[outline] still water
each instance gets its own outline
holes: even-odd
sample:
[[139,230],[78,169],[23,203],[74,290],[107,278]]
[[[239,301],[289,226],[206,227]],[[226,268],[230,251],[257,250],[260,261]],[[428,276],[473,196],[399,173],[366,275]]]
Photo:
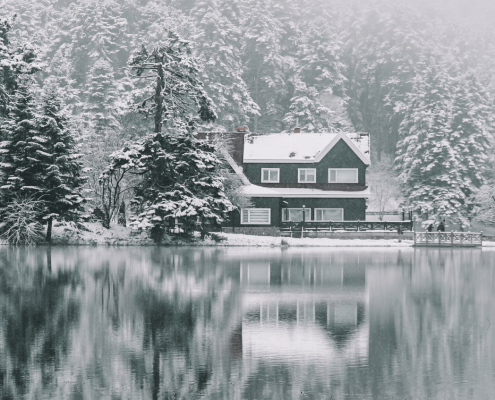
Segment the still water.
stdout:
[[13,249],[0,247],[0,399],[423,399],[495,399],[495,250],[474,249],[276,249],[254,248],[52,248]]

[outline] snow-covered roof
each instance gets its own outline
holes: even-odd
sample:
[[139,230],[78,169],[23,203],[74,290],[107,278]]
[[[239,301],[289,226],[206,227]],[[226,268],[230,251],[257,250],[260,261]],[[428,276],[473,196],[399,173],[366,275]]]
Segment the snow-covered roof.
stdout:
[[370,161],[370,148],[369,135],[361,133],[341,133],[286,133],[252,134],[246,135],[244,146],[244,163],[265,162],[297,163],[319,162],[327,152],[342,138],[352,148],[365,164],[369,165]]
[[370,191],[369,187],[361,191],[340,191],[334,190],[330,191],[326,190],[307,188],[295,188],[263,187],[255,185],[245,185],[243,189],[244,194],[250,197],[273,197],[296,198],[304,197],[305,198],[368,198],[370,195]]

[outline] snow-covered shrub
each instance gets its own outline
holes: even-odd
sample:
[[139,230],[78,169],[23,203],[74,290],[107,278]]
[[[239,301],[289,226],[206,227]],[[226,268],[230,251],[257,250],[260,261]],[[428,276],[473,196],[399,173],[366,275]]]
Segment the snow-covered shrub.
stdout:
[[475,205],[473,213],[474,217],[474,220],[481,222],[488,225],[495,225],[495,184],[492,182],[484,185],[473,195],[472,199]]
[[38,222],[40,214],[40,209],[43,205],[41,201],[34,200],[32,197],[21,197],[17,196],[6,207],[3,212],[3,220],[0,226],[1,237],[13,245],[33,245],[43,240],[43,226]]

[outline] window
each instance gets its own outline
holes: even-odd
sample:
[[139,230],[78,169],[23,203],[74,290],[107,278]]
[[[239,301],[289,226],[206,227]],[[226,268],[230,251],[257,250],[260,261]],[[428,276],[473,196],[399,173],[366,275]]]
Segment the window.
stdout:
[[329,183],[358,183],[358,169],[329,169]]
[[282,215],[283,217],[283,221],[286,221],[299,222],[303,221],[303,211],[305,214],[305,221],[310,221],[311,219],[311,208],[284,208],[283,211]]
[[316,169],[298,169],[298,183],[304,183],[308,182],[315,183],[316,181]]
[[318,208],[316,209],[315,210],[315,220],[318,221],[343,221],[343,209],[337,208]]
[[266,225],[270,224],[271,218],[270,219],[271,212],[270,214],[270,209],[258,208],[253,208],[249,209],[241,209],[241,224],[255,224]]
[[279,169],[277,168],[262,168],[262,171],[261,182],[267,182],[278,183],[279,181]]

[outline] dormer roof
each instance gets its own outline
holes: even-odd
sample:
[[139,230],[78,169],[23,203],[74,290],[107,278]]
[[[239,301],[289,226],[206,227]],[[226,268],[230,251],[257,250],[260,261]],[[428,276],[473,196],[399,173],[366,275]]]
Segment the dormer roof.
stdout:
[[244,163],[312,163],[319,162],[335,145],[340,139],[344,140],[348,145],[366,165],[370,165],[370,151],[369,134],[365,133],[348,133],[341,132],[337,133],[289,133],[249,134],[245,136],[244,149],[244,155],[243,159]]

